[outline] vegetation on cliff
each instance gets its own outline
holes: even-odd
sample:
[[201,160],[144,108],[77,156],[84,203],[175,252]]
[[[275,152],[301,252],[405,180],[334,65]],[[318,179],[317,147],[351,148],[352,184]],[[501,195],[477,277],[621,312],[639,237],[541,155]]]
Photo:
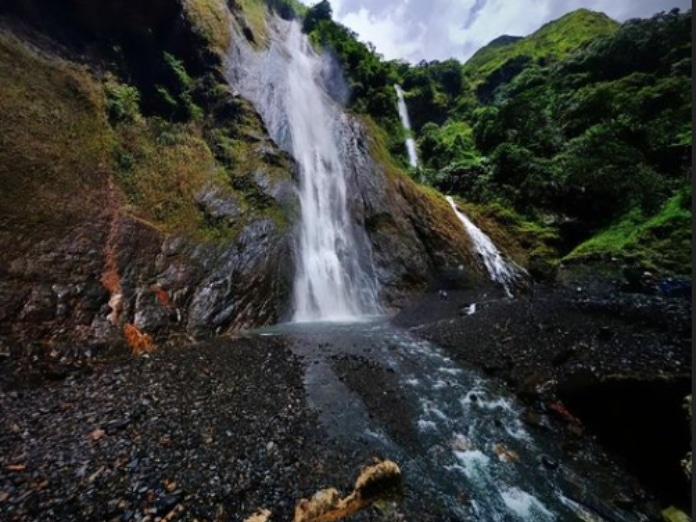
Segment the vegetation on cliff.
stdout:
[[[262,123],[251,107],[243,101],[233,99],[223,78],[213,85],[209,73],[193,73],[202,65],[182,60],[165,49],[156,63],[163,64],[159,73],[149,81],[139,81],[139,65],[125,61],[111,73],[97,73],[67,60],[48,59],[7,32],[0,35],[0,106],[7,117],[0,119],[4,145],[0,154],[0,177],[9,197],[3,199],[1,211],[8,221],[26,224],[54,218],[56,214],[75,206],[75,212],[81,213],[91,188],[100,187],[111,174],[130,205],[130,212],[162,231],[191,233],[203,237],[226,237],[245,221],[233,225],[211,220],[197,202],[200,191],[216,185],[237,200],[241,211],[251,217],[267,214],[282,224],[284,215],[258,194],[254,187],[238,180],[260,168],[272,176],[290,178],[289,165],[263,159],[255,144],[264,133]],[[183,4],[194,34],[207,41],[211,48],[223,52],[229,43],[230,31],[227,7],[218,0],[188,0]],[[213,71],[217,63],[214,56],[209,63]],[[157,98],[157,103],[148,102],[149,95]],[[75,199],[65,198],[64,194],[75,194]]]
[[59,60],[46,60],[11,35],[0,32],[0,119],[0,180],[3,196],[0,200],[1,230],[35,228],[39,237],[50,232],[45,225],[53,223],[68,223],[99,203],[98,199],[80,196],[90,192],[99,185],[99,172],[108,161],[112,138],[109,133],[102,92],[99,83],[93,79],[85,68]]

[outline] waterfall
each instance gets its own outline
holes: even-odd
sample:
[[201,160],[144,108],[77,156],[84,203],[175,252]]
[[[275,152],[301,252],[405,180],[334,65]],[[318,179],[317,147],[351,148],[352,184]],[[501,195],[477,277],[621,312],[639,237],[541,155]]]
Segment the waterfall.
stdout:
[[409,164],[414,168],[418,167],[418,159],[415,142],[411,135],[411,125],[407,106],[404,97],[404,93],[399,84],[394,84],[398,99],[398,110],[402,125],[406,131],[406,135],[405,144],[409,159]]
[[230,59],[230,82],[243,96],[252,101],[267,127],[271,137],[279,146],[292,154],[299,167],[299,199],[301,206],[301,220],[297,237],[296,273],[294,284],[294,320],[299,322],[321,320],[350,321],[362,316],[379,313],[378,289],[365,232],[354,224],[347,205],[347,187],[341,150],[349,146],[341,141],[348,122],[340,107],[329,98],[321,80],[322,58],[316,54],[297,23],[275,20],[268,25],[273,40],[268,50],[256,51],[243,43],[239,44]]
[[489,237],[480,229],[463,213],[458,209],[452,197],[448,195],[446,198],[458,218],[464,226],[472,241],[477,252],[481,257],[490,277],[493,281],[502,285],[507,295],[512,298],[512,290],[516,282],[525,274],[525,270],[517,264],[505,260],[501,253]]

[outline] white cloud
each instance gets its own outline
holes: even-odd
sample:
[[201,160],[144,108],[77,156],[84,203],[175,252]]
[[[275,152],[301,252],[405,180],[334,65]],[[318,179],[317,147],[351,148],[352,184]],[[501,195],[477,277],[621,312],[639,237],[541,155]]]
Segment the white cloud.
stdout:
[[677,7],[684,9],[690,8],[690,0],[565,0],[561,2],[557,0],[331,0],[334,12],[334,18],[356,32],[363,41],[372,42],[378,51],[388,59],[401,58],[413,62],[454,57],[464,61],[478,49],[502,34],[521,36],[529,34],[548,22],[581,7],[604,12],[616,20],[623,21],[632,17],[646,17],[658,12]]
[[[374,44],[377,50],[387,59],[393,59],[411,56],[416,54],[422,45],[423,31],[416,24],[412,25],[418,29],[415,35],[404,32],[402,21],[405,15],[400,6],[395,12],[380,17],[373,14],[366,8],[362,7],[356,12],[349,12],[339,20],[358,34],[362,40]],[[367,39],[364,35],[370,35]]]

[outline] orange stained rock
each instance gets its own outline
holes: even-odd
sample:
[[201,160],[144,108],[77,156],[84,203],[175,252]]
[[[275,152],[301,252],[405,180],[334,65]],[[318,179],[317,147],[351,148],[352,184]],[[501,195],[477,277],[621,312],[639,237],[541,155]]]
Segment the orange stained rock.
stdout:
[[167,291],[163,289],[160,285],[154,284],[149,288],[154,292],[158,302],[160,305],[165,307],[169,306],[169,295]]
[[124,334],[133,354],[137,356],[145,353],[149,353],[156,349],[156,345],[151,336],[146,333],[141,332],[139,328],[131,323],[124,324]]

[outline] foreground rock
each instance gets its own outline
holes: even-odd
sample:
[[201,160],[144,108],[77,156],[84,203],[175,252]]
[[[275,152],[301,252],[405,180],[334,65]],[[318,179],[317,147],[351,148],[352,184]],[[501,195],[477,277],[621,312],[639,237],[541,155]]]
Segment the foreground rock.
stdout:
[[296,502],[331,484],[348,489],[362,460],[333,447],[322,432],[313,413],[307,409],[299,364],[280,341],[270,341],[262,347],[249,339],[235,342],[220,342],[160,352],[119,363],[111,362],[92,374],[69,377],[62,382],[31,389],[16,389],[0,394],[0,508],[3,520],[140,520],[171,516],[171,520],[241,520],[260,506],[271,506],[276,520],[291,520]]

